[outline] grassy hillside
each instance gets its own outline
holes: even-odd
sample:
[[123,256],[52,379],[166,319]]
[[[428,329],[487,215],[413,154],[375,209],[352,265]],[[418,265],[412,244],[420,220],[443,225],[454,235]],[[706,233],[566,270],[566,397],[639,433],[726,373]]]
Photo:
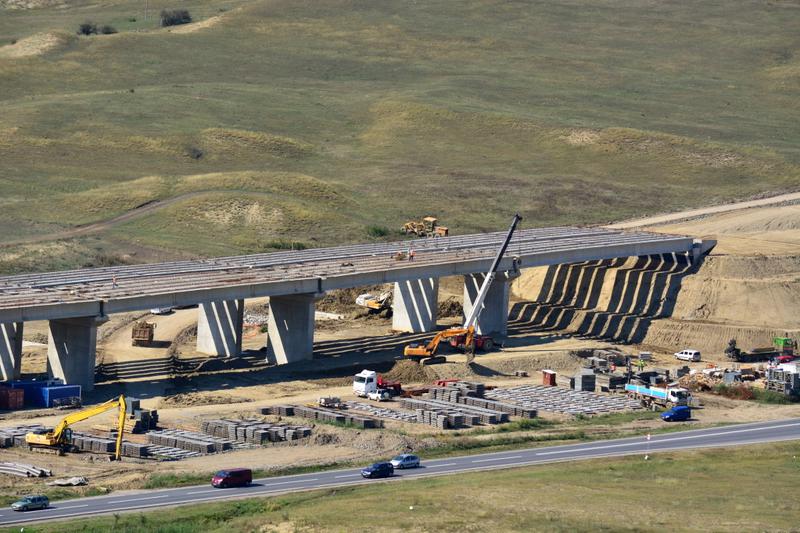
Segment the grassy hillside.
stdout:
[[[406,482],[324,490],[270,498],[246,500],[91,519],[75,519],[68,523],[71,530],[89,532],[203,532],[230,531],[291,532],[351,531],[367,519],[375,531],[700,531],[779,531],[796,529],[800,507],[793,496],[800,467],[800,446],[794,442],[740,448],[653,455],[648,462],[639,457],[609,459],[448,476]],[[25,526],[25,532],[63,532],[64,523]]]
[[[368,239],[368,226],[396,227],[406,219],[435,213],[457,233],[502,228],[514,210],[523,213],[526,225],[599,222],[796,188],[800,185],[800,6],[795,2],[622,2],[450,0],[405,1],[341,0],[250,0],[149,2],[150,16],[145,21],[142,1],[65,1],[37,9],[0,9],[0,162],[0,269],[57,268],[99,260],[146,260],[173,255],[216,255],[269,249],[274,242],[297,241],[313,246]],[[178,198],[164,207],[64,243],[48,244],[46,239],[79,225],[110,219],[149,201]],[[199,23],[170,30],[158,29],[156,13],[164,7],[186,7]],[[116,27],[118,34],[77,37],[77,25],[87,20]]]

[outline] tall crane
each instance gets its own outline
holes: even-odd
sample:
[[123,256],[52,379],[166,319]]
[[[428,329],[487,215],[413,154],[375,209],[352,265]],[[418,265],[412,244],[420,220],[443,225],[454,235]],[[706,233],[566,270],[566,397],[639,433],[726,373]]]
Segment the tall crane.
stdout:
[[[475,325],[483,309],[483,304],[488,293],[490,287],[496,276],[497,269],[507,249],[517,225],[521,220],[521,216],[516,214],[508,231],[507,235],[496,256],[485,278],[471,309],[462,326],[444,330],[436,334],[431,341],[424,345],[412,344],[406,346],[404,350],[405,357],[424,361],[434,357],[440,343],[444,340],[464,336],[463,344],[466,348],[469,355],[468,363],[472,361],[476,345]],[[489,349],[494,344],[490,336],[480,336],[479,340],[482,347]]]
[[114,409],[118,407],[118,424],[115,453],[115,459],[120,461],[126,411],[126,404],[124,395],[120,395],[118,398],[112,399],[104,403],[66,416],[59,423],[52,431],[31,432],[25,435],[26,443],[31,449],[35,447],[57,449],[62,452],[71,448],[72,432],[71,425]]

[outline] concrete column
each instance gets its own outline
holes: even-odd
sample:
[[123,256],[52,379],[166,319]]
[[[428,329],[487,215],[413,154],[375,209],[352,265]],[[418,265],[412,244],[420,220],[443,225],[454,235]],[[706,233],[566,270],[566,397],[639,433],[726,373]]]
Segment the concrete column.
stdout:
[[301,294],[295,295],[270,297],[267,338],[267,359],[279,365],[313,358],[313,347],[315,308],[315,301],[323,295],[315,294]]
[[20,378],[23,334],[23,322],[5,323],[0,324],[0,381],[9,381]]
[[423,278],[395,283],[393,299],[393,318],[392,329],[397,331],[412,332],[426,332],[435,330],[438,310],[438,292],[439,278]]
[[227,357],[237,356],[241,353],[243,326],[244,300],[228,300],[200,304],[198,308],[197,350],[202,353]]
[[90,391],[94,389],[94,376],[96,360],[96,346],[97,326],[107,321],[107,317],[83,317],[70,319],[49,320],[48,373],[51,378],[61,378],[67,384],[81,385],[84,391]]
[[[491,285],[483,304],[483,309],[476,323],[476,333],[490,335],[488,334],[507,335],[507,330],[509,303],[509,291],[511,283],[519,274],[498,273]],[[485,278],[485,274],[464,275],[464,300],[463,307],[465,316],[471,312],[473,303],[477,297]]]

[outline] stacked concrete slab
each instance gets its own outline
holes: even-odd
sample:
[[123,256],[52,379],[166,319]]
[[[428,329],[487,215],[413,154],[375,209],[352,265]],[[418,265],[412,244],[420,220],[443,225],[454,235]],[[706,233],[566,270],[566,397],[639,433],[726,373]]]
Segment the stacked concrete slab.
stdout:
[[234,448],[234,441],[217,438],[204,433],[173,429],[166,430],[152,431],[146,434],[148,442],[155,445],[172,447],[199,453],[203,455],[222,452]]
[[42,430],[46,428],[40,424],[26,424],[10,427],[0,428],[0,447],[26,446],[25,435],[30,432]]
[[540,385],[524,385],[511,388],[501,388],[486,392],[486,396],[490,399],[516,404],[526,408],[576,415],[594,415],[638,409],[642,409],[639,402],[624,396],[611,396],[599,395],[592,392]]
[[291,441],[309,437],[312,431],[310,427],[284,424],[274,424],[255,419],[243,420],[235,420],[220,419],[204,421],[201,426],[203,433],[219,438],[251,444],[262,445],[271,442]]
[[406,422],[416,423],[418,418],[416,414],[397,410],[381,406],[380,404],[376,405],[353,401],[349,401],[344,404],[350,409],[364,411],[372,415],[382,418]]
[[369,417],[352,415],[344,411],[340,411],[322,408],[291,405],[277,405],[263,408],[260,414],[269,415],[294,416],[317,420],[323,422],[351,425],[362,429],[379,428],[384,426],[381,420]]
[[400,401],[403,408],[415,410],[419,409],[438,412],[442,414],[451,413],[465,416],[465,423],[468,425],[485,424],[495,424],[508,422],[509,418],[509,414],[488,409],[443,401],[430,399],[419,399],[405,398]]
[[79,433],[73,433],[71,444],[82,451],[96,453],[101,453],[105,454],[110,453],[115,453],[116,443],[114,439]]
[[466,405],[494,411],[524,418],[535,418],[538,412],[534,409],[524,408],[518,405],[492,400],[484,399],[485,387],[483,383],[473,382],[460,382],[448,383],[443,387],[432,388],[426,396],[431,399]]

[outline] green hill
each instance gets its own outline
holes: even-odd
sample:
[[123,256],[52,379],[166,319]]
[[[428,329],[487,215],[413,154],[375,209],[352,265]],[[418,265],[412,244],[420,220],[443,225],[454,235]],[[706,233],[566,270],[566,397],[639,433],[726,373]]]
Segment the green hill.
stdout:
[[[259,251],[297,242],[308,247],[369,240],[369,226],[398,227],[405,220],[434,213],[457,233],[503,228],[514,211],[522,212],[526,225],[585,224],[696,206],[797,188],[800,183],[800,10],[795,2],[730,2],[410,0],[250,0],[150,2],[146,20],[142,1],[46,1],[37,9],[9,9],[18,3],[0,1],[0,267],[4,271]],[[174,7],[188,8],[196,23],[167,29],[158,28],[158,11]],[[85,232],[69,233],[77,226],[109,220],[143,204],[170,199],[141,214]],[[84,20],[115,27],[117,34],[78,37],[77,28]]]

